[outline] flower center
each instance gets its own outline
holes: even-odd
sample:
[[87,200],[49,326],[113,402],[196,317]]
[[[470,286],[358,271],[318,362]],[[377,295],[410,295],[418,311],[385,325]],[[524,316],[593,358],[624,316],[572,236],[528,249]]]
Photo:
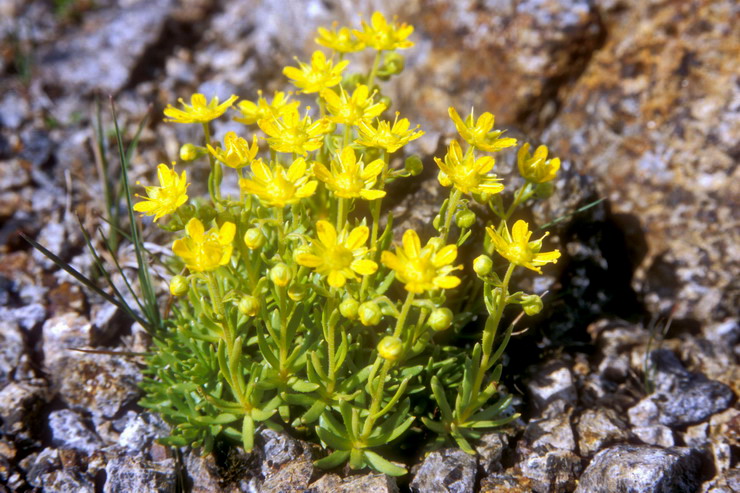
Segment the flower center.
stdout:
[[336,245],[328,250],[324,260],[327,268],[332,271],[339,271],[348,268],[351,264],[354,258],[352,253],[349,249],[342,245]]

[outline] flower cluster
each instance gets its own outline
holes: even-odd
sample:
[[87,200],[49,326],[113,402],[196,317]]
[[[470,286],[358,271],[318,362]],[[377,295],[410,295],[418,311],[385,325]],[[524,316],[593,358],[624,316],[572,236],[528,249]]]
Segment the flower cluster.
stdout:
[[[541,274],[542,267],[559,259],[558,250],[543,252],[545,235],[532,242],[529,225],[521,219],[507,225],[540,185],[555,178],[561,161],[548,158],[547,147],[521,146],[517,163],[525,185],[506,195],[504,181],[494,174],[495,154],[518,143],[495,128],[492,113],[462,118],[453,107],[448,112],[458,134],[443,157],[435,157],[439,183],[450,191],[428,229],[406,229],[394,246],[393,216],[387,213],[387,205],[388,183],[420,174],[423,160],[409,155],[414,141],[425,135],[420,126],[393,111],[380,82],[403,72],[404,59],[397,51],[412,47],[413,27],[376,12],[358,28],[335,26],[318,30],[316,42],[329,51],[316,50],[309,61],[282,70],[298,92],[315,97],[316,104],[306,108],[287,91],[276,91],[269,100],[259,91],[255,100],[219,99],[196,94],[179,108],[168,106],[164,111],[166,121],[201,126],[203,142],[184,142],[179,155],[191,166],[208,166],[208,197],[188,198],[188,173],[162,164],[157,167],[158,186],[148,186],[134,210],[160,221],[173,233],[172,254],[164,263],[172,271],[166,328],[156,335],[142,404],[161,413],[174,427],[164,443],[212,448],[216,439],[238,440],[245,449],[252,449],[257,422],[297,426],[334,451],[317,464],[332,468],[347,460],[353,468],[369,467],[393,475],[406,471],[373,451],[403,436],[418,419],[442,441],[451,439],[468,452],[478,429],[491,427],[514,418],[500,415],[507,403],[488,403],[497,392],[496,361],[508,339],[495,336],[504,311],[513,307],[533,315],[543,306],[538,294],[510,293],[511,272],[519,266]],[[486,311],[488,320],[476,348],[445,342]],[[371,65],[354,72],[349,55],[366,50],[375,58]],[[229,131],[212,139],[210,122],[220,117],[233,118]],[[489,208],[497,220],[483,225],[471,206],[472,199]],[[473,263],[462,257],[466,241],[482,254]],[[473,244],[472,228],[488,231],[487,241]],[[405,157],[406,166],[399,170],[395,157]],[[457,395],[454,407],[447,401]]]

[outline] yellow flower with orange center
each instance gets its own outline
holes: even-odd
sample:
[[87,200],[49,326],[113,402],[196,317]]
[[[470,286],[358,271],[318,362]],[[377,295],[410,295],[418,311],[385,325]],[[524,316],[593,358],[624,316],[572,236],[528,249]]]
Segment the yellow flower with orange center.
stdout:
[[261,89],[258,93],[258,99],[256,103],[248,100],[241,100],[237,106],[242,117],[234,117],[235,121],[249,125],[257,123],[259,120],[276,118],[289,111],[297,111],[300,101],[289,101],[290,96],[285,93],[280,91],[276,91],[271,102],[264,98]]
[[363,42],[359,40],[349,28],[343,27],[337,30],[337,23],[333,22],[333,30],[329,30],[323,27],[318,27],[318,37],[314,39],[316,43],[341,53],[350,53],[360,51],[365,47]]
[[269,136],[267,140],[270,147],[277,152],[293,153],[305,156],[309,152],[319,149],[323,144],[323,136],[329,132],[331,125],[329,121],[323,118],[313,122],[309,114],[301,119],[297,109],[293,109],[285,112],[280,118],[275,117],[258,120],[259,127]]
[[402,247],[397,247],[395,254],[384,250],[381,255],[381,262],[387,267],[394,271],[397,279],[404,284],[407,291],[418,294],[436,289],[451,289],[457,287],[460,283],[460,278],[448,274],[462,266],[451,266],[457,256],[457,245],[441,246],[441,242],[435,238],[429,241],[426,246],[422,248],[418,234],[413,230],[407,230],[404,234],[402,240]]
[[339,198],[362,198],[366,200],[373,200],[386,196],[386,191],[372,189],[384,167],[385,163],[382,159],[378,159],[366,165],[362,160],[358,161],[353,148],[347,145],[338,156],[330,161],[331,171],[322,164],[317,162],[313,165],[314,175],[325,184]]
[[174,212],[183,204],[187,201],[188,197],[186,192],[188,187],[186,171],[183,171],[180,176],[175,172],[174,167],[171,169],[164,164],[159,164],[157,168],[157,173],[160,186],[149,186],[145,187],[146,197],[135,195],[145,200],[134,205],[134,210],[153,217],[155,222],[163,216]]
[[343,229],[339,235],[333,225],[327,221],[321,220],[316,223],[317,239],[312,239],[309,248],[296,254],[295,259],[298,264],[313,269],[319,274],[326,277],[329,285],[335,288],[340,288],[344,286],[347,280],[356,280],[358,275],[369,275],[374,273],[378,266],[374,261],[362,258],[369,252],[365,244],[369,236],[369,229],[365,226],[359,226],[349,231]]
[[283,74],[293,81],[294,85],[300,89],[304,93],[312,93],[319,92],[326,88],[332,87],[340,83],[342,78],[342,72],[350,62],[347,60],[342,61],[335,65],[332,60],[328,60],[322,51],[318,50],[312,54],[310,65],[298,61],[299,68],[293,67],[284,67]]
[[362,31],[358,30],[353,31],[356,37],[368,47],[374,48],[379,51],[385,50],[406,49],[414,46],[413,42],[407,39],[414,32],[414,27],[405,23],[398,24],[397,22],[389,23],[382,13],[375,11],[372,16],[370,25],[362,21]]
[[208,144],[207,147],[210,153],[219,161],[231,168],[238,169],[248,165],[254,160],[259,150],[256,136],[253,136],[251,148],[246,139],[237,136],[236,132],[228,132],[224,138],[224,148],[219,147],[215,148]]
[[503,131],[497,130],[492,130],[495,122],[494,115],[488,112],[483,113],[475,122],[473,112],[463,121],[457,112],[454,107],[449,107],[448,113],[461,137],[477,149],[488,152],[495,152],[516,145],[517,141],[515,138],[502,138]]
[[228,264],[232,253],[233,247],[232,243],[236,229],[234,223],[224,222],[220,228],[215,227],[206,232],[201,221],[196,218],[191,218],[185,228],[188,237],[175,240],[172,249],[175,254],[183,259],[190,272],[206,272],[215,270],[220,266]]
[[550,252],[540,252],[542,246],[542,242],[548,233],[536,241],[529,241],[532,233],[528,228],[528,223],[522,220],[518,220],[514,225],[511,232],[504,226],[503,233],[499,234],[494,228],[488,226],[487,231],[497,252],[513,264],[525,267],[541,274],[542,272],[540,267],[548,263],[556,263],[561,254],[558,249]]
[[253,174],[253,178],[241,178],[239,184],[243,193],[250,193],[256,195],[265,205],[279,207],[283,207],[290,204],[296,203],[302,199],[311,196],[315,192],[318,182],[307,175],[307,165],[305,159],[297,158],[286,171],[281,165],[276,165],[273,171],[260,159],[253,162],[251,167]]
[[365,121],[359,121],[358,127],[360,138],[355,142],[361,145],[368,147],[384,148],[388,153],[393,153],[411,141],[420,137],[425,133],[419,129],[419,124],[416,128],[409,130],[410,124],[407,118],[398,119],[400,113],[397,113],[393,123],[381,120],[377,120],[377,125],[374,126]]
[[547,159],[548,153],[548,149],[545,145],[538,146],[533,155],[530,152],[530,145],[526,142],[519,150],[517,154],[518,169],[523,178],[533,183],[544,183],[554,179],[560,167],[560,158]]
[[472,152],[463,153],[459,143],[453,140],[443,161],[438,158],[434,158],[440,169],[438,177],[440,184],[447,187],[453,185],[464,194],[483,193],[493,194],[501,192],[504,187],[495,176],[489,174],[496,162],[491,156],[484,156],[476,159]]
[[181,97],[177,101],[182,105],[184,109],[179,109],[169,104],[165,109],[164,113],[168,118],[164,121],[179,123],[206,123],[218,118],[226,112],[239,97],[233,95],[219,105],[219,97],[213,97],[209,103],[204,94],[196,93],[191,96],[191,104],[187,105]]
[[386,108],[385,103],[378,103],[374,102],[375,91],[370,95],[369,87],[360,83],[350,96],[341,86],[339,94],[331,89],[327,89],[321,92],[321,96],[325,100],[328,112],[330,113],[329,120],[336,123],[348,125],[354,125],[363,120],[368,120],[379,116]]

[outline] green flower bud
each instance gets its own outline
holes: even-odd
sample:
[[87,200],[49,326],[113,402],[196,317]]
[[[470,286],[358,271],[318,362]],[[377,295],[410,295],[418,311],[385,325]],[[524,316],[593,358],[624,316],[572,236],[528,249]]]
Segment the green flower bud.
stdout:
[[430,315],[429,320],[429,324],[431,328],[435,331],[441,331],[445,330],[451,326],[453,321],[454,316],[452,312],[449,308],[443,307],[434,310]]
[[552,182],[539,183],[535,188],[535,194],[537,198],[544,199],[548,198],[553,195],[554,190],[554,186]]
[[339,306],[339,310],[342,315],[346,318],[352,320],[356,319],[358,315],[358,310],[360,305],[358,301],[353,298],[349,297],[341,302]]
[[280,262],[273,267],[270,271],[270,278],[272,282],[276,285],[280,287],[284,287],[288,285],[292,278],[292,274],[289,267],[284,263]]
[[260,307],[260,303],[258,299],[251,295],[244,295],[238,304],[238,310],[243,314],[252,317],[256,315],[259,311]]
[[201,154],[197,146],[191,143],[185,143],[180,147],[179,154],[180,160],[186,162],[192,161],[196,159]]
[[250,250],[255,250],[263,246],[266,240],[265,236],[259,228],[254,227],[248,229],[245,233],[243,238],[246,245]]
[[527,315],[532,316],[537,314],[541,311],[543,307],[543,303],[541,297],[537,295],[531,294],[533,295],[526,295],[522,296],[521,300],[521,304],[524,311]]
[[184,276],[180,275],[176,275],[170,280],[169,287],[170,293],[174,296],[178,297],[183,295],[187,293],[189,289],[189,284],[188,279]]
[[473,264],[473,268],[476,273],[480,276],[486,276],[491,272],[493,265],[492,259],[486,255],[480,255],[474,260]]
[[308,292],[307,288],[303,285],[294,285],[289,288],[288,292],[288,296],[291,300],[296,301],[302,301],[306,296]]
[[456,219],[456,223],[458,227],[463,228],[469,228],[475,223],[476,217],[474,212],[466,209],[457,214]]
[[400,338],[389,336],[385,336],[380,342],[377,347],[379,355],[383,358],[390,361],[397,361],[401,357],[403,350],[403,343]]
[[362,324],[366,326],[372,326],[376,325],[380,322],[382,317],[382,313],[380,308],[377,303],[370,301],[361,304],[358,308],[358,312],[359,318]]
[[417,155],[412,155],[405,159],[404,165],[404,169],[409,172],[410,176],[418,176],[423,170],[423,164],[421,158]]
[[434,217],[433,222],[433,227],[438,231],[440,230],[442,223],[443,220],[441,215],[438,214]]

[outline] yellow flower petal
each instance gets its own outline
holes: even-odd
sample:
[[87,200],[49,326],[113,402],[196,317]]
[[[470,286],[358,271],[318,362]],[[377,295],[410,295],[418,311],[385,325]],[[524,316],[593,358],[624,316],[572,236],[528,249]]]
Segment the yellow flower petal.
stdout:
[[403,245],[405,254],[409,257],[413,258],[419,256],[421,252],[421,247],[420,240],[417,233],[413,230],[409,229],[410,230],[406,230],[402,238]]
[[333,225],[327,221],[321,220],[316,222],[316,228],[319,241],[324,245],[329,248],[333,247],[337,242],[337,234],[335,229]]
[[374,261],[366,259],[361,260],[356,260],[352,262],[351,267],[352,270],[361,275],[371,275],[377,271],[378,265]]

